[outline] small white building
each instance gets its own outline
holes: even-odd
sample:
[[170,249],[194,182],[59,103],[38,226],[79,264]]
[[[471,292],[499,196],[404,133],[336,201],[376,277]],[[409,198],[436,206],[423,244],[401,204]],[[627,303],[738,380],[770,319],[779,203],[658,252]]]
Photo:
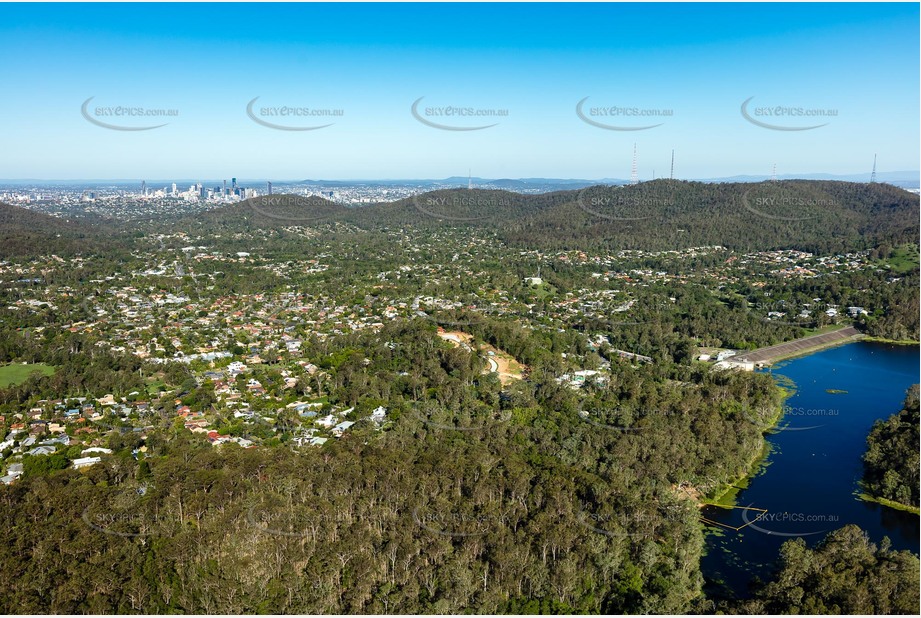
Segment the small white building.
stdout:
[[1,478],[0,477],[0,482],[9,485],[19,478],[23,474],[24,470],[22,463],[14,463],[9,466],[7,470],[7,475]]
[[328,415],[315,421],[316,424],[327,428],[333,427],[337,422],[338,419],[332,415]]
[[748,360],[744,358],[734,359],[727,361],[727,363],[731,368],[740,370],[745,371],[754,371],[754,362]]
[[713,366],[713,370],[731,370],[754,371],[754,362],[743,359],[735,359],[733,360],[729,360],[717,361]]
[[91,466],[102,461],[100,457],[86,457],[84,458],[78,458],[73,460],[73,468],[78,469]]
[[370,420],[378,425],[384,422],[386,415],[386,409],[382,406],[380,406],[374,410],[370,416]]
[[343,421],[331,429],[331,433],[336,437],[340,437],[348,429],[356,423],[352,421]]

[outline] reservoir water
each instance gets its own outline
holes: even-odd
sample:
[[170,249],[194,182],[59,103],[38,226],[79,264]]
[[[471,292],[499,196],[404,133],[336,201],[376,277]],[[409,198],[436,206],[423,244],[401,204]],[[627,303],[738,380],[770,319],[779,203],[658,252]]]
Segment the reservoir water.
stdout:
[[704,507],[702,516],[720,525],[707,526],[706,554],[700,562],[710,597],[733,596],[750,597],[749,585],[753,578],[769,579],[783,542],[800,536],[812,547],[824,538],[826,533],[851,523],[860,526],[877,545],[888,536],[894,549],[906,549],[919,553],[919,516],[857,498],[867,436],[875,421],[900,411],[908,386],[919,381],[919,347],[867,342],[857,342],[776,364],[768,370],[782,382],[792,380],[796,393],[785,401],[786,412],[777,429],[766,435],[770,450],[762,467],[745,489],[739,490],[735,502],[736,508]]

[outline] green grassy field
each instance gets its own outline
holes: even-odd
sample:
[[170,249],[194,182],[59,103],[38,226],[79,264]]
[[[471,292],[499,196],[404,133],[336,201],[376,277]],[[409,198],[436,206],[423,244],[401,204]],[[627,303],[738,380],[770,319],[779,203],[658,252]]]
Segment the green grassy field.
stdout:
[[898,274],[906,274],[919,269],[919,255],[917,246],[911,245],[903,245],[893,250],[893,255],[886,260],[881,260],[879,263],[884,266],[888,265],[892,272]]
[[147,395],[152,397],[157,395],[160,391],[164,389],[166,385],[163,381],[155,378],[148,378],[146,388]]
[[557,294],[557,288],[545,282],[535,286],[530,286],[530,290],[538,300],[544,300],[549,296]]
[[836,324],[829,324],[819,328],[805,329],[806,335],[804,336],[809,336],[831,332],[845,328],[852,325],[850,320],[846,320],[842,319],[842,323]]
[[55,372],[55,368],[51,366],[42,364],[11,364],[9,365],[0,366],[0,388],[4,388],[24,382],[33,373],[40,373],[44,375],[51,375]]

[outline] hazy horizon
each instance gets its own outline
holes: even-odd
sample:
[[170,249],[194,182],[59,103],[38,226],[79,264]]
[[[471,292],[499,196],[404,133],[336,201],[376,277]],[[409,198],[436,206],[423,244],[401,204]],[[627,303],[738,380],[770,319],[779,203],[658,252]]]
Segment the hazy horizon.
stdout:
[[[342,183],[363,183],[436,182],[450,180],[466,180],[468,176],[453,175],[437,178],[407,177],[294,178],[254,177],[236,176],[238,183],[269,182],[276,184],[296,184],[329,182]],[[117,183],[130,184],[144,181],[148,183],[169,182],[220,182],[225,179],[229,181],[231,177],[187,177],[169,178],[0,178],[0,183],[5,184],[33,182],[38,183]],[[592,178],[584,177],[534,176],[508,177],[475,175],[470,177],[473,181],[534,181],[543,180],[563,182],[630,182],[629,177],[614,177]],[[792,173],[776,174],[777,180],[841,180],[849,182],[862,182],[858,177],[865,176],[868,182],[872,171],[863,173],[847,174],[835,174],[824,172]],[[772,173],[741,173],[737,175],[689,178],[675,176],[674,180],[694,182],[710,182],[749,178],[754,179],[771,179]],[[921,171],[876,171],[877,182],[894,181],[921,181]],[[658,174],[655,178],[639,178],[640,182],[670,179]]]

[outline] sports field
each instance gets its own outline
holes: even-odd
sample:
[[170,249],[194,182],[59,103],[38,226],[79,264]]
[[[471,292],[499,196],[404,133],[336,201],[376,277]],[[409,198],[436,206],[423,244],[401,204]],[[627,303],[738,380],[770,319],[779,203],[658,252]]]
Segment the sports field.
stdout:
[[4,388],[24,382],[31,374],[37,372],[46,375],[51,375],[55,372],[55,368],[51,366],[42,364],[9,364],[0,366],[0,388]]

